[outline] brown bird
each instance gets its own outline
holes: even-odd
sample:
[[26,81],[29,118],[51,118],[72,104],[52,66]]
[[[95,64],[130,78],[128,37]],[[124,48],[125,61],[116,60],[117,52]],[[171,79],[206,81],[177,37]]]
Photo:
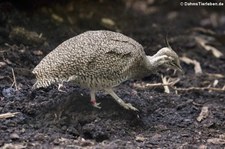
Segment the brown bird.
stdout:
[[137,111],[137,109],[129,103],[125,103],[121,98],[116,95],[112,88],[127,80],[145,77],[157,70],[159,66],[164,66],[175,69],[181,70],[180,62],[177,54],[169,47],[165,47],[161,49],[153,56],[147,56],[144,51],[142,45],[130,38],[120,33],[109,31],[102,30],[98,31],[88,31],[65,41],[57,47],[45,57],[42,60],[34,69],[32,72],[36,75],[37,80],[32,89],[43,87],[46,87],[54,83],[58,83],[60,88],[64,82],[72,81],[81,86],[90,89],[91,103],[96,107],[100,108],[99,103],[96,102],[95,93],[99,90],[104,90],[114,98],[120,105],[126,109],[129,109]]

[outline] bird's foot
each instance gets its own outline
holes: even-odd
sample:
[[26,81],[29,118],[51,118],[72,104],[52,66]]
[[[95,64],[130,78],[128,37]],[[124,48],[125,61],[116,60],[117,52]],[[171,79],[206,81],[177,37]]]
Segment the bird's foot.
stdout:
[[58,91],[66,93],[68,92],[65,90],[65,86],[63,84],[59,84],[58,87]]
[[133,105],[129,103],[125,103],[120,106],[122,106],[126,109],[136,111],[140,111],[138,109],[133,106],[131,106]]
[[102,103],[98,103],[94,100],[95,101],[91,100],[91,102],[92,106],[96,108],[101,109],[101,107],[99,105]]

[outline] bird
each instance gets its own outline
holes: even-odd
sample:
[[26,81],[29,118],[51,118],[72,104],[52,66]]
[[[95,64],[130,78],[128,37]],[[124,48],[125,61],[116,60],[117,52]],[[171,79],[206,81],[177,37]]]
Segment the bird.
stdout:
[[38,65],[34,68],[32,72],[36,77],[36,81],[32,88],[33,90],[39,88],[48,86],[52,84],[59,84],[58,90],[62,87],[64,82],[73,82],[83,88],[87,88],[90,90],[91,104],[97,108],[101,108],[100,103],[96,103],[96,91],[103,90],[114,98],[116,102],[124,108],[129,110],[138,111],[131,103],[126,103],[114,92],[113,88],[130,79],[140,79],[149,75],[156,71],[162,66],[182,71],[178,55],[174,52],[170,46],[161,48],[157,53],[151,56],[145,54],[143,46],[133,39],[121,33],[105,30],[95,30],[91,31],[87,31],[71,38],[63,42],[43,58]]

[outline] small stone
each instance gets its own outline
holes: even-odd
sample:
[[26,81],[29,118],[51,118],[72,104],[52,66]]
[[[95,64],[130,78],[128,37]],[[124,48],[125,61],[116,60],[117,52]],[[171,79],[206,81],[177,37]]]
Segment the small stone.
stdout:
[[151,139],[156,141],[161,139],[162,135],[161,137],[161,134],[155,134],[155,135],[151,137]]
[[33,54],[37,56],[39,56],[43,55],[43,52],[40,50],[37,50],[33,51]]
[[21,132],[23,133],[27,130],[25,128],[22,128]]
[[200,149],[207,149],[207,146],[203,144],[202,144],[197,148]]
[[211,138],[206,141],[209,143],[220,145],[225,145],[225,139],[219,138]]
[[146,140],[147,139],[143,136],[141,135],[137,135],[139,136],[136,136],[135,140],[138,142],[142,142]]
[[14,88],[10,87],[9,88],[5,88],[2,90],[2,94],[4,97],[9,98],[15,96],[16,92],[16,90]]
[[81,138],[80,143],[81,146],[84,147],[89,146],[93,146],[95,143],[94,142],[90,140],[86,140],[83,138]]
[[54,145],[59,145],[60,143],[59,139],[56,139],[53,141]]
[[13,140],[18,140],[20,138],[18,134],[16,133],[12,133],[11,135],[10,133],[10,138]]
[[64,125],[64,127],[63,125],[61,129],[64,131],[68,130],[67,129],[67,126]]
[[7,64],[4,62],[0,62],[0,68],[2,68],[6,66]]

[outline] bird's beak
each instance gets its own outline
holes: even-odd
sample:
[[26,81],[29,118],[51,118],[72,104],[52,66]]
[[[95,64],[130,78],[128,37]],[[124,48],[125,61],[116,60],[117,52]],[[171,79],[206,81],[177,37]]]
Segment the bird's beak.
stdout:
[[182,68],[180,64],[175,64],[177,70],[183,74],[184,73]]
[[172,63],[173,68],[176,70],[177,70],[183,74],[183,70],[180,64],[178,63]]

